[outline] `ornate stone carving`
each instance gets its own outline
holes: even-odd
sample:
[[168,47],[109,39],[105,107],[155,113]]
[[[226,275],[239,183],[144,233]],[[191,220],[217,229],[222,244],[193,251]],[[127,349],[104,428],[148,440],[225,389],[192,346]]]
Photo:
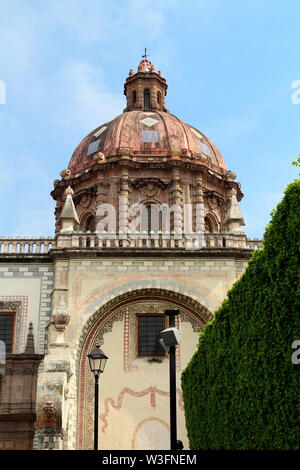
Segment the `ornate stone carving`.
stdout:
[[66,325],[68,324],[70,317],[68,313],[68,309],[65,300],[64,295],[61,295],[58,303],[54,308],[53,314],[52,316],[52,320],[57,331],[58,330],[64,330]]
[[87,208],[91,205],[92,199],[92,195],[90,194],[84,193],[86,194],[83,194],[80,200],[80,205],[84,208],[86,209]]
[[166,183],[162,180],[158,178],[141,178],[137,180],[132,181],[132,185],[141,192],[144,196],[149,197],[153,197],[158,194],[161,190],[165,190],[168,186],[168,183]]
[[70,179],[72,175],[72,173],[70,169],[65,169],[60,172],[60,176],[64,179]]
[[61,420],[60,413],[59,413],[55,404],[52,400],[48,399],[47,401],[43,403],[40,407],[40,412],[38,413],[37,422],[37,426],[40,428],[57,428],[61,426]]
[[53,315],[53,321],[55,325],[56,329],[64,329],[66,325],[69,321],[70,316],[69,315],[61,314],[56,314],[58,315]]
[[122,321],[124,317],[124,311],[122,310],[117,312],[106,321],[102,324],[95,339],[93,343],[93,347],[97,344],[102,345],[104,341],[103,338],[104,334],[112,331],[113,323],[117,321]]
[[191,314],[187,314],[187,312],[183,311],[181,311],[180,318],[181,322],[187,322],[191,323],[193,331],[195,332],[199,332],[202,331],[204,325],[202,325],[199,323],[199,319],[197,319],[193,318]]
[[223,197],[218,193],[215,191],[206,190],[205,193],[205,201],[208,208],[213,211],[221,207],[225,204],[224,201]]
[[217,208],[218,206],[218,198],[217,200],[216,196],[212,195],[210,196],[208,196],[206,200],[208,208],[211,210],[213,210]]
[[96,153],[93,157],[93,160],[95,160],[97,164],[98,163],[105,163],[105,155],[101,152]]
[[14,312],[19,309],[21,302],[6,302],[0,301],[0,311],[2,311],[6,310],[10,312]]

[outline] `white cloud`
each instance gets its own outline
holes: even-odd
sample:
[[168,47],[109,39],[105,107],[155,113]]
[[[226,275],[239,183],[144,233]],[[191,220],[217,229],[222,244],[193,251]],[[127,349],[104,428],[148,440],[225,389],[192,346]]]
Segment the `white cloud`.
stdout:
[[114,94],[107,90],[108,76],[105,80],[101,70],[87,63],[81,62],[73,62],[65,66],[58,75],[56,86],[58,93],[58,101],[60,104],[55,111],[54,119],[64,126],[71,128],[77,128],[83,131],[89,132],[94,128],[120,114],[125,106],[125,102],[120,93]]

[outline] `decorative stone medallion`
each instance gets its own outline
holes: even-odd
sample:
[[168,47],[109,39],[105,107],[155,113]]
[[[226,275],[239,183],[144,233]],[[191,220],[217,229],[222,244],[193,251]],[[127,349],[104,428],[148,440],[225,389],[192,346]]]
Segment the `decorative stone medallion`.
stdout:
[[145,118],[139,121],[143,124],[148,127],[151,127],[160,122],[159,120],[151,118],[152,117],[149,117]]

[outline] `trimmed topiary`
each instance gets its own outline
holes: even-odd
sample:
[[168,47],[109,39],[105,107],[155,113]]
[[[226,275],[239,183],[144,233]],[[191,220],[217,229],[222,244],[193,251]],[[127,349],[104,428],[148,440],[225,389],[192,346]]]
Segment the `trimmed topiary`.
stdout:
[[263,249],[256,251],[251,258],[245,272],[228,293],[228,297],[201,334],[197,351],[182,375],[182,385],[187,429],[191,449],[300,449],[300,366],[292,363],[292,343],[300,337],[300,179],[287,186],[284,197],[272,214],[272,219],[265,232]]

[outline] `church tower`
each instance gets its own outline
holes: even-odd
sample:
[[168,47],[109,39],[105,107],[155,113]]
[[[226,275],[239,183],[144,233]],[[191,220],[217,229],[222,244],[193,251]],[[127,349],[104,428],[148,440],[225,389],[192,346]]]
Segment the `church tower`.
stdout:
[[[54,239],[17,240],[0,240],[0,272],[8,273],[7,265],[14,268],[10,277],[15,284],[5,284],[10,296],[28,290],[28,299],[34,290],[24,280],[27,265],[30,277],[38,276],[45,284],[35,284],[34,299],[37,311],[31,313],[37,353],[41,362],[37,373],[35,434],[32,446],[37,449],[92,449],[93,443],[94,376],[89,369],[87,354],[98,344],[109,358],[100,382],[99,449],[169,449],[169,405],[168,356],[158,343],[159,332],[168,326],[165,310],[181,310],[175,324],[181,332],[181,341],[176,353],[177,387],[178,437],[188,449],[180,380],[180,375],[196,350],[199,333],[225,298],[228,290],[242,273],[255,245],[243,232],[244,219],[239,206],[243,193],[234,173],[228,169],[220,151],[210,139],[194,126],[186,123],[169,111],[166,104],[167,81],[145,55],[135,71],[130,70],[124,86],[125,110],[115,118],[96,127],[77,145],[66,169],[62,170],[51,194],[56,202]],[[20,313],[11,348],[18,343],[18,352],[22,353],[25,319]]]

